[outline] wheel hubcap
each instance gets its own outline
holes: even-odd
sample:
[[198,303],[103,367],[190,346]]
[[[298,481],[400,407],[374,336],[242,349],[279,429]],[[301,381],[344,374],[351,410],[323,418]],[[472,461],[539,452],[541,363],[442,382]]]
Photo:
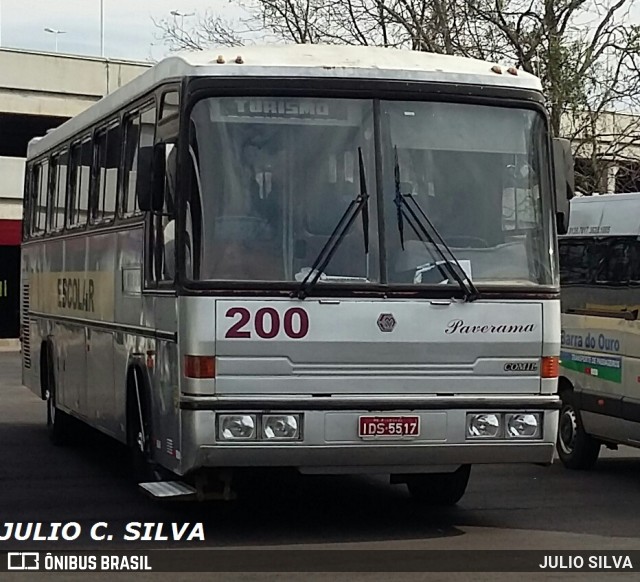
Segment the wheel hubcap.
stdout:
[[559,442],[561,449],[565,454],[569,455],[573,453],[575,446],[575,442],[577,434],[577,419],[575,410],[572,408],[568,408],[563,411],[560,421],[559,436]]

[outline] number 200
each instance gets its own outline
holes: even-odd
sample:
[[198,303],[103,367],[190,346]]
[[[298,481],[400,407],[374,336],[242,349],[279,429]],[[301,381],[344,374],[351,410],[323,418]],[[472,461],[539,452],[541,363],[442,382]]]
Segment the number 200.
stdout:
[[[263,339],[272,339],[276,337],[282,327],[286,336],[292,339],[300,339],[305,337],[309,330],[309,318],[307,312],[301,308],[291,308],[285,311],[281,325],[280,313],[272,307],[265,307],[257,310],[254,317],[254,327],[256,335]],[[252,332],[246,328],[251,320],[251,312],[243,307],[232,307],[227,310],[224,317],[232,319],[239,317],[227,331],[224,337],[233,339],[252,338]]]

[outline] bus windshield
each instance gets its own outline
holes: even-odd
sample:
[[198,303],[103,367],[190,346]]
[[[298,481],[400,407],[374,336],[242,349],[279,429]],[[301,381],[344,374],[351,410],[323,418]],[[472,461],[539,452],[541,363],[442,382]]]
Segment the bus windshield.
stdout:
[[[437,239],[426,241],[409,222],[399,223],[396,193],[409,198],[423,211],[473,282],[482,285],[554,285],[557,281],[552,265],[552,211],[547,161],[546,128],[542,115],[531,110],[457,103],[381,101],[376,109],[373,100],[339,99],[229,97],[202,99],[191,112],[189,152],[192,164],[186,203],[187,278],[200,281],[301,282],[347,208],[360,192],[359,154],[361,150],[369,198],[368,221],[355,220],[318,281],[351,284],[384,283],[390,285],[456,285],[441,266]],[[365,249],[363,227],[368,222],[370,245]]]

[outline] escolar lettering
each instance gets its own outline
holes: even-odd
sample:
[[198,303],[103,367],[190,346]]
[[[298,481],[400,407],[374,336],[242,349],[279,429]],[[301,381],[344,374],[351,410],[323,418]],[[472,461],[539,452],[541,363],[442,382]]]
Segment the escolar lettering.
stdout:
[[95,287],[93,279],[65,278],[58,278],[57,282],[58,298],[58,307],[64,309],[88,312],[95,312],[94,297],[94,293]]

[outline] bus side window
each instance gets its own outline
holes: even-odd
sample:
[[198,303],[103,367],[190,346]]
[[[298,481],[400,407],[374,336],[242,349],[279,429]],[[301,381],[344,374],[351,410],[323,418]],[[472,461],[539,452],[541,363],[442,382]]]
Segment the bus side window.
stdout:
[[628,274],[629,284],[635,286],[640,285],[640,240],[636,239],[629,240],[629,267]]
[[85,225],[87,221],[90,177],[92,157],[92,143],[89,138],[81,143],[74,145],[71,150],[69,194],[67,202],[68,212],[68,223],[69,227],[80,227]]
[[36,235],[37,231],[36,217],[37,207],[37,200],[38,196],[41,171],[40,164],[32,166],[29,183],[29,190],[28,194],[29,198],[28,205],[28,215],[29,229],[28,233],[30,237]]
[[137,172],[137,157],[139,137],[140,122],[139,115],[128,117],[125,121],[125,148],[122,185],[120,208],[120,215],[123,217],[129,217],[139,213],[137,202],[135,195]]
[[123,175],[121,192],[120,215],[124,218],[141,214],[136,197],[136,191],[138,159],[138,152],[141,147],[153,146],[155,135],[155,106],[140,113],[136,112],[125,119],[124,126],[125,137],[124,141],[125,145]]
[[596,281],[598,283],[616,286],[627,284],[629,280],[629,243],[628,239],[620,237],[607,241],[606,251],[600,264]]
[[66,202],[67,208],[67,227],[73,227],[77,225],[77,201],[79,197],[80,175],[79,171],[81,148],[80,144],[75,144],[70,148],[69,173],[69,191]]
[[37,202],[35,210],[35,219],[34,224],[35,228],[32,232],[39,235],[44,233],[45,231],[47,215],[48,193],[49,177],[49,161],[45,161],[38,165],[39,174],[37,198]]
[[66,199],[67,176],[68,158],[68,153],[65,151],[54,157],[52,168],[55,168],[55,176],[53,181],[52,190],[53,197],[51,213],[51,219],[50,223],[52,232],[60,232],[64,227],[64,222]]
[[91,208],[91,221],[98,223],[112,222],[115,215],[118,170],[120,162],[121,141],[120,134],[120,124],[111,127],[99,134],[96,139],[97,154],[96,158],[97,168]]
[[162,94],[160,113],[160,120],[162,120],[175,116],[179,114],[179,110],[180,100],[178,91],[170,91]]
[[588,263],[590,258],[591,252],[586,242],[578,239],[567,238],[559,240],[560,271],[561,285],[588,285],[591,281],[591,275]]
[[95,154],[95,160],[96,166],[94,172],[94,181],[92,187],[92,192],[90,198],[90,222],[93,224],[102,220],[102,205],[104,198],[104,175],[106,167],[107,131],[102,131],[95,136],[94,143],[96,151]]
[[26,163],[25,172],[24,192],[23,201],[23,210],[22,233],[22,237],[23,241],[28,239],[30,237],[31,219],[31,209],[32,187],[34,170],[32,165]]
[[81,176],[81,180],[79,196],[78,212],[79,224],[83,225],[87,224],[89,206],[90,182],[93,153],[92,140],[88,140],[82,143],[81,154],[81,165],[80,170]]

